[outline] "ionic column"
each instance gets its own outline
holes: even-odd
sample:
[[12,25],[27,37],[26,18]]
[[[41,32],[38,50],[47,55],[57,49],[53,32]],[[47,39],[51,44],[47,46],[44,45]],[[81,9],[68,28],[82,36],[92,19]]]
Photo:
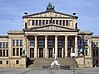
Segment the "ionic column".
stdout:
[[65,57],[69,56],[68,55],[68,36],[65,36]]
[[34,58],[37,58],[37,36],[35,36],[35,43],[34,54]]
[[48,53],[47,42],[47,36],[45,36],[45,58],[48,58]]
[[55,53],[57,56],[58,50],[57,52],[58,47],[57,46],[57,36],[55,36]]
[[77,40],[77,36],[75,36],[75,55],[77,58],[78,54],[78,45]]

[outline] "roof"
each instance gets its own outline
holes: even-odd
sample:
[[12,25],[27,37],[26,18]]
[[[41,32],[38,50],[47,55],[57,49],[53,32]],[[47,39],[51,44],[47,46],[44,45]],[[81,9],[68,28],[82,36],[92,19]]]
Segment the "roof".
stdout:
[[69,16],[77,19],[78,17],[74,15],[67,14],[55,11],[43,11],[45,12],[41,12],[32,14],[28,14],[24,16],[23,17],[23,18],[27,18],[31,16],[37,15],[45,13],[52,12],[60,14],[67,16]]
[[0,38],[8,38],[8,35],[0,35]]
[[8,34],[23,34],[24,33],[23,30],[9,30]]
[[99,38],[99,36],[92,36],[92,38]]
[[85,35],[83,34],[88,35],[92,35],[93,33],[94,32],[84,31],[85,32],[80,31],[79,34]]

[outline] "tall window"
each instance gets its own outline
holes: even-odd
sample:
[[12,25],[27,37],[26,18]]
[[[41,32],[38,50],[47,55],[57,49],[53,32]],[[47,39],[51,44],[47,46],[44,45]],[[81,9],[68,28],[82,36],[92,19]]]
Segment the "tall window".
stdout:
[[72,46],[72,40],[68,40],[68,46]]
[[16,60],[16,64],[19,64],[19,60]]
[[3,58],[5,55],[5,50],[3,50]]
[[5,42],[3,42],[3,48],[5,48]]
[[6,50],[6,57],[8,57],[8,50]]
[[42,25],[45,25],[45,20],[43,20],[42,23]]
[[32,20],[32,25],[34,25],[34,20]]
[[16,48],[16,56],[20,55],[19,54],[19,48]]
[[48,20],[46,20],[46,24],[48,24]]
[[88,53],[88,48],[86,48],[85,50],[85,54],[87,57]]
[[6,48],[8,48],[8,42],[6,42]]
[[0,61],[0,64],[2,64],[2,61]]
[[66,22],[67,27],[69,22],[67,19]]
[[58,25],[58,20],[56,20],[56,24]]
[[0,42],[0,48],[2,48],[2,42]]
[[22,54],[22,48],[20,48],[20,57]]
[[35,45],[35,41],[34,40],[30,40],[30,46],[34,46]]
[[96,50],[96,57],[98,57],[98,50]]
[[49,39],[51,40],[48,40],[48,46],[53,46],[53,40]]
[[0,50],[0,58],[2,55],[2,50]]
[[85,46],[88,46],[88,40],[85,40]]
[[23,40],[20,40],[20,46],[24,45],[23,44]]
[[15,48],[13,48],[13,56],[15,56]]
[[16,40],[16,46],[19,46],[19,40]]
[[62,40],[58,40],[58,46],[61,47],[62,47]]
[[38,20],[36,20],[36,25],[38,25]]
[[39,20],[39,25],[41,25],[41,20]]
[[54,25],[55,24],[55,20],[53,20]]
[[63,26],[65,26],[65,20],[63,20]]
[[44,40],[42,39],[40,40],[39,41],[39,46],[44,46]]
[[13,46],[15,46],[15,40],[13,40]]
[[59,20],[60,25],[62,25],[62,20]]

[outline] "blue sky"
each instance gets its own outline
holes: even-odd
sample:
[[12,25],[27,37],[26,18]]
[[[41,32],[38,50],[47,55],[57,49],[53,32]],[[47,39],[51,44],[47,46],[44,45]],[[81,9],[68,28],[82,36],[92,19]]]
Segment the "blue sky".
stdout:
[[0,34],[5,34],[10,30],[19,30],[23,29],[23,22],[22,17],[24,14],[24,12],[28,12],[30,14],[38,12],[46,11],[45,10],[48,3],[52,3],[55,7],[55,10],[61,12],[69,14],[73,14],[71,13],[76,12],[78,17],[79,17],[78,20],[78,26],[81,31],[89,31],[94,32],[94,35],[99,35],[99,0],[0,0]]

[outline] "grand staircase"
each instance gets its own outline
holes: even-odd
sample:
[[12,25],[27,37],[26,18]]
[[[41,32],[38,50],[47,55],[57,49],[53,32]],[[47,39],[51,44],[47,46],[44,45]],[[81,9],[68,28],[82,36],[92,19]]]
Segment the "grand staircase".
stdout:
[[[34,59],[33,63],[28,66],[30,68],[42,68],[42,66],[50,66],[50,65],[53,60],[53,58],[37,58],[35,59]],[[73,67],[73,63],[74,63],[74,66],[77,67],[78,67],[77,62],[76,63],[75,59],[67,57],[68,58],[58,58],[59,65],[60,64],[63,66],[68,66]],[[29,61],[28,60],[28,62],[29,62]]]

